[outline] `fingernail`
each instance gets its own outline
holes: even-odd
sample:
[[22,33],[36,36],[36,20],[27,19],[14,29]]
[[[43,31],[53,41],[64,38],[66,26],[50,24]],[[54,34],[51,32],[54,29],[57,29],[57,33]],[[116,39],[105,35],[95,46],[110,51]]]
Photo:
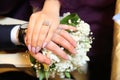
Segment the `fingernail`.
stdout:
[[44,42],[43,44],[43,48],[45,48],[47,44],[47,42]]
[[64,59],[69,60],[69,57],[67,56],[64,57],[66,58]]
[[73,45],[75,48],[77,45],[77,44],[74,40]]
[[46,63],[49,64],[51,63],[50,60],[47,60]]
[[31,51],[31,45],[28,45],[28,50]]
[[36,47],[36,51],[34,52],[38,53],[39,52],[41,48],[38,46]]
[[76,49],[73,49],[72,51],[75,55],[77,53]]
[[35,51],[35,47],[32,47],[32,52],[35,53],[37,53]]
[[46,59],[45,62],[45,63],[49,65],[51,63],[50,59]]

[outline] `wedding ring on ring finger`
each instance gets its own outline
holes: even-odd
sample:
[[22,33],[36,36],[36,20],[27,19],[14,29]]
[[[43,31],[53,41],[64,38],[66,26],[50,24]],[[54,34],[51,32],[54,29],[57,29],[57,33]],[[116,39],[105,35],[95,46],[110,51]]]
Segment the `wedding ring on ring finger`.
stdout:
[[50,22],[47,20],[46,19],[43,23],[43,25],[48,26],[50,26]]

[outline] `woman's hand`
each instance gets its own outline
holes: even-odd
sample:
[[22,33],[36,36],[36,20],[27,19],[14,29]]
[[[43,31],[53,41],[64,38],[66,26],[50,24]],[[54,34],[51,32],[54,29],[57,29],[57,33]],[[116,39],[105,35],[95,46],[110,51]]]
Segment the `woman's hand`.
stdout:
[[26,43],[29,50],[30,51],[33,53],[38,53],[41,49],[42,48],[43,48],[50,42],[52,37],[53,37],[53,35],[55,32],[59,24],[59,12],[60,4],[58,0],[46,0],[44,6],[42,10],[34,13],[31,15],[30,20],[28,26],[28,28],[26,38]]
[[[70,53],[75,54],[76,52],[75,48],[76,46],[76,41],[71,37],[67,31],[64,30],[68,29],[66,30],[71,30],[75,31],[76,29],[77,28],[65,25],[60,25],[59,27],[54,34],[51,41],[49,42],[45,48],[51,51],[58,56],[59,56],[64,59],[68,59],[68,58],[67,54],[59,47],[61,46],[69,51]],[[50,64],[50,59],[46,56],[39,52],[40,53],[35,54],[32,52],[30,52],[31,55],[40,62],[42,62],[40,63]],[[46,27],[48,26],[44,26],[42,27]]]

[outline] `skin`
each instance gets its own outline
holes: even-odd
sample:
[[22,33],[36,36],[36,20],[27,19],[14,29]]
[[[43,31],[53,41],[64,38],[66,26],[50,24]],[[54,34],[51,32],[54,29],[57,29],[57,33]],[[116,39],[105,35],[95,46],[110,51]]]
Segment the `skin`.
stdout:
[[[51,40],[46,46],[46,50],[47,49],[51,51],[62,58],[68,60],[69,59],[65,52],[57,45],[58,43],[61,47],[62,46],[67,49],[70,53],[75,54],[76,54],[76,49],[75,51],[76,44],[75,40],[72,38],[66,30],[71,30],[75,31],[76,29],[77,28],[65,25],[60,25],[59,27],[54,34],[54,35]],[[31,50],[30,53],[33,57],[39,61],[39,62],[44,63],[49,65],[50,63],[50,59],[46,56],[39,52],[36,54],[34,54]],[[60,30],[59,32],[59,28],[62,28],[61,32]],[[43,26],[46,27],[48,26]]]
[[[46,0],[44,4],[44,6],[42,10],[34,13],[32,14],[29,21],[27,34],[26,37],[26,43],[28,47],[28,49],[34,53],[37,53],[40,49],[41,51],[41,48],[46,46],[51,40],[51,39],[57,28],[59,24],[59,16],[60,4],[58,0]],[[49,26],[48,24],[47,27],[44,28],[44,24],[46,21],[49,22]]]
[[[73,30],[73,31],[77,29],[74,27],[69,26],[65,25],[61,25],[59,24],[60,20],[59,19],[60,5],[59,0],[46,0],[44,4],[43,9],[40,11],[38,11],[32,14],[29,21],[28,28],[25,40],[27,46],[31,55],[40,62],[42,63],[49,64],[50,64],[50,59],[46,57],[46,56],[39,52],[42,48],[45,48],[51,51],[55,54],[59,56],[64,59],[68,59],[68,57],[64,51],[57,45],[59,45],[65,48],[73,54],[77,53],[76,52],[75,48],[76,44],[75,40],[73,39],[72,38],[65,30],[67,29],[68,30]],[[45,24],[46,20],[48,23],[49,24]],[[60,28],[62,28],[61,32],[60,29]]]

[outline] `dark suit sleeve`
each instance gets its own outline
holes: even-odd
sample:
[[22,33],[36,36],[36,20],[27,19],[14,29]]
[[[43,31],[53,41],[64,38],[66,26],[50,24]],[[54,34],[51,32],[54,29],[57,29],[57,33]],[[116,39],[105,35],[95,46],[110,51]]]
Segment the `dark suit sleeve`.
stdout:
[[11,42],[11,36],[10,38],[11,35],[10,34],[13,27],[17,25],[0,25],[0,51],[19,51],[23,50],[21,51],[26,50],[26,47],[21,45],[16,45]]

